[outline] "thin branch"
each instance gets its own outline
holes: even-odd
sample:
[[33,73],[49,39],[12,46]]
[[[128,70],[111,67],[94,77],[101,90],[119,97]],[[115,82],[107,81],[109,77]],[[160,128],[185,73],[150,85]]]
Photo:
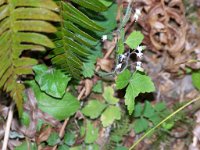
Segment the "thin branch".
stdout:
[[2,149],[3,150],[7,150],[8,141],[9,139],[10,129],[13,118],[13,112],[15,104],[13,101],[10,106],[10,107],[7,120],[6,127],[5,131],[3,144]]

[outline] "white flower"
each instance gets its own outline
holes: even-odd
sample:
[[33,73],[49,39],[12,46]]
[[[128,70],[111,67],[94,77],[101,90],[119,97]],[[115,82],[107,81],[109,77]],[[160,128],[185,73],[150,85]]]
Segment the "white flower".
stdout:
[[136,70],[139,71],[143,72],[144,70],[142,67],[142,62],[138,61],[137,63],[136,61]]
[[122,65],[122,63],[121,63],[116,66],[116,70],[117,70],[121,69]]
[[136,8],[135,13],[133,17],[135,20],[135,21],[139,21],[138,20],[141,14],[141,9],[137,9]]
[[103,42],[107,40],[108,38],[108,36],[107,35],[103,35],[102,38],[101,38]]
[[136,53],[137,57],[142,58],[143,56],[143,52],[142,52],[144,48],[144,46],[139,46],[136,48],[137,52]]
[[120,63],[124,61],[123,60],[127,57],[126,56],[125,54],[121,54],[120,56],[119,54],[119,61]]

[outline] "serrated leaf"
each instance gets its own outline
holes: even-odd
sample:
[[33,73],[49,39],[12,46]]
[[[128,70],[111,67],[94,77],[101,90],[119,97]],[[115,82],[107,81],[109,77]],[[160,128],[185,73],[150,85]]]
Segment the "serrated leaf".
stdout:
[[75,137],[76,139],[75,134],[75,133],[68,131],[67,131],[64,136],[64,143],[70,146],[72,146],[75,142]]
[[148,118],[150,118],[155,115],[155,113],[154,109],[150,103],[151,102],[145,101],[144,110],[143,115]]
[[155,115],[150,117],[149,120],[153,122],[154,125],[157,125],[161,120],[161,119],[156,113]]
[[146,119],[142,118],[138,119],[136,119],[134,125],[134,129],[136,133],[139,133],[144,131],[148,129],[148,121]]
[[146,93],[147,91],[147,93],[155,91],[155,88],[153,82],[152,83],[151,78],[138,72],[135,72],[132,76],[129,82],[129,84],[126,90],[125,99],[125,105],[127,105],[129,113],[130,115],[133,112],[135,103],[134,101],[137,96],[141,93]]
[[112,87],[105,87],[104,90],[103,96],[107,103],[108,102],[110,104],[115,104],[120,100],[116,98],[114,96],[114,91]]
[[141,44],[143,39],[144,39],[144,35],[139,31],[133,31],[128,37],[126,41],[124,42],[132,49],[136,49],[138,45],[139,46]]
[[100,130],[96,127],[94,127],[94,126],[91,122],[87,120],[86,130],[85,143],[89,144],[95,142],[97,140],[98,136],[98,130]]
[[83,72],[82,73],[85,78],[90,78],[94,75],[95,65],[92,63],[84,63],[83,66]]
[[[38,66],[34,66],[33,69],[34,70],[36,74],[35,79],[39,85],[41,90],[54,97],[58,98],[62,98],[65,93],[66,88],[68,83],[71,79],[70,77],[66,75],[62,72],[59,70],[52,69],[46,70],[46,66],[45,68],[44,65],[36,65]],[[42,70],[43,69],[45,70]]]
[[54,132],[52,132],[49,137],[47,141],[48,145],[53,146],[59,142],[60,141],[58,133]]
[[118,76],[116,82],[116,88],[118,89],[122,89],[127,86],[131,77],[131,72],[127,69],[125,70],[120,74]]
[[103,84],[101,80],[97,81],[97,82],[94,86],[92,90],[93,92],[98,93],[102,93],[103,92],[103,88],[102,84]]
[[100,119],[103,125],[103,127],[106,127],[110,125],[116,120],[120,120],[121,118],[121,112],[119,107],[115,106],[112,106],[112,105],[108,107],[102,114]]
[[107,105],[97,100],[90,100],[86,106],[82,109],[82,113],[86,116],[88,116],[92,119],[94,119],[98,117],[98,115],[99,117],[101,113],[105,108],[106,106]]
[[35,94],[35,96],[37,100],[39,109],[40,109],[45,112],[51,115],[57,119],[59,120],[63,120],[71,116],[72,115],[79,109],[80,105],[79,101],[73,96],[70,93],[66,92],[62,99],[56,99],[48,95],[41,91],[39,87],[36,83],[35,81],[29,81],[28,84],[33,90]]
[[138,117],[142,116],[143,108],[141,103],[137,103],[135,107],[134,113],[134,117]]
[[200,71],[196,72],[193,72],[192,75],[192,82],[195,88],[198,88],[196,89],[200,90]]

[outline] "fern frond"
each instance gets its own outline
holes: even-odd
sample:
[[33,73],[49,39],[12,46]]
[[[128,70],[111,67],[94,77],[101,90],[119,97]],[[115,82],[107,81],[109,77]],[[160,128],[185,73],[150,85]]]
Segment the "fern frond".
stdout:
[[47,36],[41,33],[53,33],[57,31],[57,30],[49,21],[55,22],[60,21],[60,16],[55,12],[58,11],[58,6],[51,0],[0,0],[0,69],[0,88],[2,88],[7,92],[9,92],[11,96],[16,103],[20,115],[22,112],[22,105],[23,101],[22,94],[25,87],[22,83],[18,82],[20,80],[20,76],[22,75],[33,74],[31,67],[36,64],[37,64],[37,60],[21,56],[24,50],[31,50],[44,51],[46,47],[54,48],[54,44]]
[[[56,48],[53,51],[54,55],[52,59],[53,64],[57,65],[60,68],[65,72],[72,75],[74,78],[79,79],[81,75],[82,70],[83,62],[91,52],[91,48],[94,47],[87,41],[95,41],[96,43],[96,39],[87,33],[86,33],[84,29],[86,29],[92,31],[103,31],[104,29],[98,25],[84,14],[68,2],[65,2],[61,1],[60,3],[62,10],[61,8],[60,14],[62,19],[61,28],[59,32],[58,33],[58,37],[59,39],[55,41]],[[73,0],[71,1],[75,3],[86,8],[98,11],[106,10],[107,9],[102,3],[97,0]]]

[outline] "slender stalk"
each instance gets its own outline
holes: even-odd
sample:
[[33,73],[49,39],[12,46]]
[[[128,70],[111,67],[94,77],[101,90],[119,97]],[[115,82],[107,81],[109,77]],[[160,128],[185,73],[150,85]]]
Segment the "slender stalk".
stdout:
[[10,107],[7,120],[6,127],[5,131],[3,144],[2,149],[3,150],[7,150],[8,141],[9,139],[10,129],[13,118],[13,112],[15,104],[13,101],[10,106]]
[[154,127],[148,131],[139,139],[128,149],[130,150],[134,149],[140,142],[152,132],[160,126],[165,122],[175,115],[182,110],[191,104],[199,100],[200,100],[200,96],[190,101],[175,111],[164,119]]

